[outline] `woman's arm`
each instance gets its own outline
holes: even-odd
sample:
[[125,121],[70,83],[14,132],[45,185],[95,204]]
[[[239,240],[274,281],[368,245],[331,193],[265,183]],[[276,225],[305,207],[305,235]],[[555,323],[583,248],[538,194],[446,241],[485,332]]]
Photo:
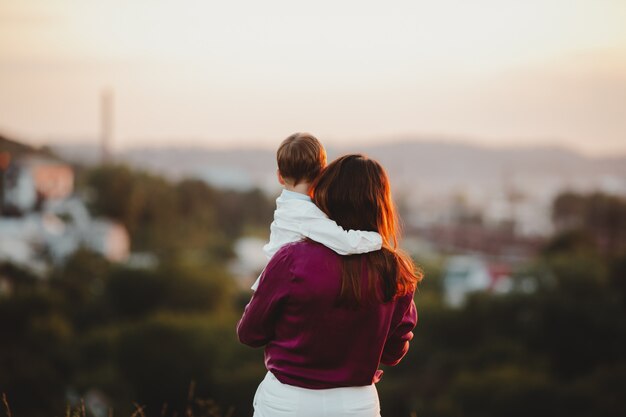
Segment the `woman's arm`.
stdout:
[[381,358],[381,363],[392,366],[398,364],[408,351],[410,341],[413,337],[412,331],[415,327],[417,322],[417,312],[415,304],[413,300],[413,292],[401,298],[397,301],[395,310],[392,319],[390,330],[383,351]]
[[259,347],[265,345],[273,338],[275,322],[279,315],[281,306],[287,297],[292,277],[290,270],[292,261],[290,244],[278,251],[268,264],[261,276],[259,285],[245,309],[243,314],[237,326],[237,333],[241,343],[254,347]]

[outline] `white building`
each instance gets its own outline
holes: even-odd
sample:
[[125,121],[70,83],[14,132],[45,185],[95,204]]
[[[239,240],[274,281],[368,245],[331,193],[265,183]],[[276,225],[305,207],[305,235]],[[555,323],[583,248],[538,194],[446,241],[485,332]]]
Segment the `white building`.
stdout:
[[81,248],[89,249],[114,262],[123,262],[129,257],[130,239],[125,228],[118,223],[104,219],[93,219],[82,200],[72,196],[74,181],[74,173],[70,166],[61,162],[47,158],[29,156],[12,161],[4,175],[3,204],[4,209],[20,217],[0,217],[0,261],[9,261],[43,277],[50,263],[61,264],[72,254]]
[[10,164],[4,176],[4,206],[22,213],[28,212],[34,209],[39,201],[48,200],[59,200],[69,197],[73,191],[74,175],[72,168],[68,165],[52,159],[33,156],[21,158]]
[[0,262],[5,261],[10,262],[28,269],[38,275],[42,275],[47,269],[47,264],[44,260],[43,255],[43,250],[45,243],[40,216],[33,214],[19,218],[4,218],[0,217]]
[[498,265],[490,265],[484,260],[478,256],[462,255],[449,257],[444,272],[443,282],[444,286],[444,301],[449,305],[453,307],[461,307],[469,294],[473,292],[484,291],[490,291],[497,294],[509,293],[513,288],[513,283],[512,279],[508,274],[508,268]]
[[[130,238],[125,228],[118,223],[104,219],[93,219],[82,201],[78,197],[57,201],[51,201],[44,205],[44,217],[47,221],[45,232],[46,242],[50,250],[50,254],[55,262],[63,262],[65,258],[81,247],[86,248],[100,254],[107,259],[114,262],[122,262],[128,259],[130,248]],[[52,219],[54,219],[54,228]]]
[[231,272],[237,280],[239,284],[242,288],[249,289],[252,284],[269,261],[264,253],[263,248],[266,241],[255,237],[242,237],[235,242],[234,251],[236,256],[229,268]]
[[49,262],[59,265],[80,248],[85,248],[98,253],[112,262],[123,262],[129,257],[130,239],[125,228],[117,223],[102,219],[92,219],[84,205],[78,198],[53,202],[55,204],[45,204],[41,213],[33,213],[17,218],[0,217],[0,261],[8,261],[31,271],[38,275],[42,275],[46,272]]

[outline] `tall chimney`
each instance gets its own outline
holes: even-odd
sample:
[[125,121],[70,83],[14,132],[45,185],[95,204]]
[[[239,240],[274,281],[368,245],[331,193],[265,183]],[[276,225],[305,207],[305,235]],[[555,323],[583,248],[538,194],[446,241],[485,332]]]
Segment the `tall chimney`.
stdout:
[[111,161],[112,155],[112,145],[114,130],[114,92],[112,88],[105,88],[101,94],[101,104],[100,108],[101,112],[101,161],[103,165]]

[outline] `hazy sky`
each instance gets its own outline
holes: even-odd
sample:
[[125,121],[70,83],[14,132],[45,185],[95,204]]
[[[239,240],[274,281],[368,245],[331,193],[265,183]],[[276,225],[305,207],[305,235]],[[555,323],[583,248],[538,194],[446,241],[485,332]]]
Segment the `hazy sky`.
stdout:
[[219,147],[252,144],[272,146],[294,131],[310,131],[329,144],[362,143],[381,139],[449,137],[485,144],[561,143],[592,154],[626,153],[626,0],[451,0],[411,1],[320,0],[304,2],[293,0],[235,1],[147,0],[0,0],[0,131],[35,144],[53,141],[95,141],[99,131],[99,95],[107,85],[115,90],[115,148],[151,144],[196,144]]

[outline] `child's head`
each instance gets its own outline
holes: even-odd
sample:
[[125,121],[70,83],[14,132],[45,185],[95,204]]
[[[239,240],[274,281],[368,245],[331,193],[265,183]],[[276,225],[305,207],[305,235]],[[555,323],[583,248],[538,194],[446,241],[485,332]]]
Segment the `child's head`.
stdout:
[[284,140],[279,147],[277,151],[277,158],[278,170],[281,177],[292,186],[298,185],[300,183],[310,183],[314,181],[326,165],[327,160],[325,150],[319,140],[309,133],[294,133]]

